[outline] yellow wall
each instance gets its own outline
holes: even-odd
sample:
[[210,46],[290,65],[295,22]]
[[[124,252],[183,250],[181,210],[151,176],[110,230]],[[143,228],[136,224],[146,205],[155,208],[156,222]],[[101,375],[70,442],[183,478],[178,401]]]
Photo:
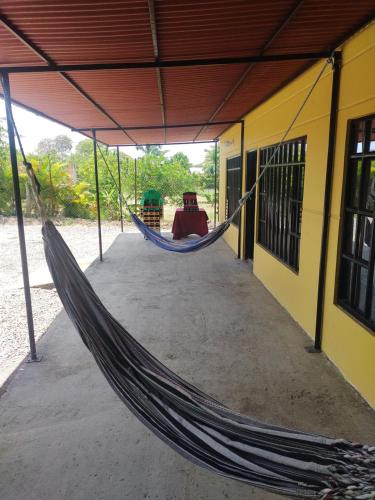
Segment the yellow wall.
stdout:
[[375,23],[372,26],[357,35],[344,46],[340,93],[336,149],[329,239],[326,294],[325,299],[323,338],[323,349],[339,368],[345,377],[358,389],[371,405],[375,408],[375,336],[345,312],[334,304],[335,283],[339,229],[341,214],[341,206],[348,120],[375,113]]
[[[334,304],[334,288],[336,269],[338,233],[341,201],[347,120],[375,112],[375,25],[373,24],[348,41],[343,47],[343,65],[341,81],[340,100],[331,224],[323,338],[323,349],[351,383],[356,387],[371,404],[375,407],[375,337]],[[291,139],[307,135],[307,146],[299,269],[297,274],[256,243],[254,251],[254,272],[257,276],[309,335],[314,336],[315,329],[321,234],[323,217],[323,205],[327,154],[332,75],[332,70],[328,67],[287,139]],[[267,101],[245,117],[245,151],[278,143],[324,63],[319,62]],[[240,152],[240,125],[235,125],[221,137],[220,218],[224,219],[226,169],[226,159]],[[227,236],[228,244],[237,252],[237,230],[232,230]]]

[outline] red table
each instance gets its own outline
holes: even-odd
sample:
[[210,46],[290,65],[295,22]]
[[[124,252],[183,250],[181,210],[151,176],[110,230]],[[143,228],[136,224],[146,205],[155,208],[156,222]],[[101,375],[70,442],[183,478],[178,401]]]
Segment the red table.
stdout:
[[187,212],[182,208],[178,208],[175,213],[172,229],[173,237],[174,240],[180,239],[186,237],[191,234],[196,234],[200,236],[205,236],[208,232],[208,227],[207,223],[208,217],[206,212],[203,208],[196,212]]

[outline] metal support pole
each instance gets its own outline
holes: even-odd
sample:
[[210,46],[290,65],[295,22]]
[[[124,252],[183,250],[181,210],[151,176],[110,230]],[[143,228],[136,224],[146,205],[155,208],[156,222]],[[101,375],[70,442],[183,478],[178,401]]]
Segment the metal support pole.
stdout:
[[[240,160],[241,164],[240,173],[240,198],[243,194],[243,172],[244,150],[244,122],[242,119],[241,124],[241,132],[240,155]],[[238,246],[237,255],[238,259],[241,259],[242,251],[241,253],[242,241],[242,218],[243,206],[239,212],[238,233]]]
[[121,232],[123,232],[123,217],[122,198],[121,180],[120,165],[120,161],[119,146],[116,147],[117,153],[117,162],[118,174],[118,178],[119,194],[118,192],[119,200],[120,217],[121,227]]
[[134,162],[134,211],[137,215],[137,160],[135,157]]
[[321,250],[319,276],[315,334],[315,338],[314,347],[308,350],[311,352],[321,352],[324,307],[325,289],[329,232],[330,215],[334,165],[338,109],[341,69],[341,52],[335,52],[333,58],[333,74],[331,94],[331,103],[329,129],[329,134],[327,160],[323,217],[323,224],[321,242]]
[[217,211],[217,141],[215,142],[214,155],[214,227],[216,227]]
[[95,180],[96,186],[96,194],[97,216],[98,229],[99,249],[99,253],[100,261],[103,261],[102,245],[101,222],[100,206],[99,187],[98,169],[97,148],[96,132],[94,129],[92,132],[93,137],[94,155]]
[[19,243],[20,247],[21,260],[25,300],[30,350],[30,354],[29,361],[39,361],[36,350],[35,336],[34,329],[32,308],[27,257],[24,227],[19,178],[17,160],[17,155],[15,141],[15,137],[12,118],[10,88],[9,77],[7,73],[2,73],[2,81],[3,91],[6,109],[6,114],[11,164],[16,214],[17,218]]

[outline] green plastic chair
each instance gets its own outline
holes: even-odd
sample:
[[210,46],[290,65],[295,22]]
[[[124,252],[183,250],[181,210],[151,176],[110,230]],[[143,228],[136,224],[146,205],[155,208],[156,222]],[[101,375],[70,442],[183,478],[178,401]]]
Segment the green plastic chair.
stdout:
[[142,197],[140,201],[141,207],[142,205],[143,210],[147,210],[149,206],[151,209],[155,209],[155,207],[162,209],[164,202],[160,192],[154,189],[150,189],[150,190],[144,192]]

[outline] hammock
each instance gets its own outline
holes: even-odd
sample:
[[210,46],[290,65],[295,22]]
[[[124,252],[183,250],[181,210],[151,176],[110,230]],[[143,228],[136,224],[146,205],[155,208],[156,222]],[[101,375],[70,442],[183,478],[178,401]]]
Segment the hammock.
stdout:
[[138,228],[145,237],[157,246],[165,250],[181,253],[187,253],[197,251],[210,245],[220,238],[231,224],[230,220],[225,221],[203,237],[191,240],[188,240],[182,243],[177,243],[174,241],[161,235],[160,233],[145,225],[143,221],[133,212],[128,208],[132,219],[137,228]]
[[375,498],[375,448],[288,429],[260,422],[232,411],[180,378],[154,357],[131,336],[113,317],[105,308],[76,262],[72,254],[52,222],[47,221],[42,228],[46,259],[58,293],[66,311],[108,382],[129,409],[153,432],[172,448],[194,463],[224,476],[242,481],[252,485],[295,498],[351,498],[360,499]]
[[[123,201],[135,225],[145,237],[157,246],[162,249],[178,253],[188,253],[196,251],[206,247],[217,241],[230,226],[232,221],[248,198],[252,195],[255,185],[254,185],[252,190],[246,193],[239,202],[238,206],[230,218],[229,218],[213,230],[204,236],[200,238],[186,241],[182,243],[177,243],[169,238],[162,236],[160,232],[154,230],[146,225],[131,209],[125,198]],[[110,169],[107,161],[101,149],[98,144],[99,152],[118,192],[120,192],[119,186]]]

